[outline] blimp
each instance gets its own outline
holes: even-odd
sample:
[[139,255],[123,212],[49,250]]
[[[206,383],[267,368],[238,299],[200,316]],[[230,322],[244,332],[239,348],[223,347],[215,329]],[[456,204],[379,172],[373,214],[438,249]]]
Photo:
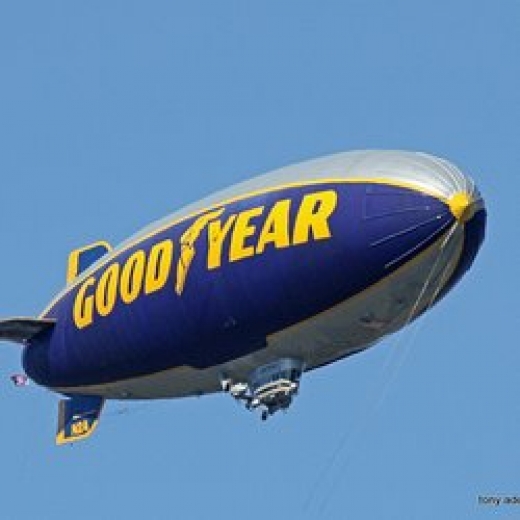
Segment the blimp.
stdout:
[[368,150],[341,153],[284,167],[228,188],[188,206],[152,224],[114,248],[103,239],[70,252],[65,285],[38,317],[15,317],[0,321],[0,339],[20,344],[25,378],[60,394],[56,443],[62,445],[90,437],[97,426],[106,400],[145,400],[187,397],[224,392],[264,419],[290,406],[298,392],[304,374],[367,349],[417,318],[443,298],[470,268],[483,241],[486,222],[485,204],[472,179],[446,160],[418,152]]

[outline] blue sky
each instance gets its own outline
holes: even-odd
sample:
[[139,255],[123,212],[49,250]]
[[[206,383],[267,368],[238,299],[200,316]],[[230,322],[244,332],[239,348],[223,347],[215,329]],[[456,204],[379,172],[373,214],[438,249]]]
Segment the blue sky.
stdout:
[[64,284],[68,251],[97,239],[119,242],[144,225],[204,195],[270,169],[328,153],[361,148],[394,148],[427,151],[450,159],[476,179],[488,205],[488,237],[472,270],[445,300],[411,328],[367,352],[304,377],[301,394],[288,414],[262,423],[223,396],[129,405],[109,403],[96,435],[87,443],[59,449],[53,445],[58,397],[34,385],[20,391],[12,387],[8,376],[21,368],[18,347],[0,344],[0,400],[3,418],[0,433],[1,519],[166,518],[341,518],[407,520],[514,518],[520,515],[520,506],[478,506],[479,495],[520,495],[519,311],[520,219],[520,4],[515,0],[470,0],[425,2],[416,0],[272,1],[39,2],[31,0],[0,5],[0,171],[3,195],[0,207],[0,316],[36,315]]

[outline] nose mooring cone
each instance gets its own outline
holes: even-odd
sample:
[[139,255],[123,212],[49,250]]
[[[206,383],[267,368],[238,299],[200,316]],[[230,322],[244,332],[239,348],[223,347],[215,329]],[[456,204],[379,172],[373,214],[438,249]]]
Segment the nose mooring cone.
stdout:
[[451,212],[454,216],[459,222],[464,223],[470,220],[473,216],[475,212],[475,204],[473,199],[470,194],[464,191],[456,193],[449,198],[448,203]]

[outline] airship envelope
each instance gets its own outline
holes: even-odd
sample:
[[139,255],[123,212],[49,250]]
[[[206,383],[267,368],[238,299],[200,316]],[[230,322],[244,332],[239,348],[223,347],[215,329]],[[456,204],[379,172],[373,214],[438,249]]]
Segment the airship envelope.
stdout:
[[60,403],[57,443],[68,443],[89,436],[97,424],[105,399],[150,399],[192,396],[224,391],[252,410],[260,410],[263,419],[290,405],[305,372],[357,353],[411,322],[440,300],[470,267],[484,238],[486,211],[481,196],[472,180],[449,162],[421,153],[394,151],[360,151],[334,155],[282,168],[212,195],[149,226],[115,248],[103,240],[71,252],[65,286],[38,318],[12,318],[0,322],[0,338],[22,343],[24,372],[35,382],[67,397]]

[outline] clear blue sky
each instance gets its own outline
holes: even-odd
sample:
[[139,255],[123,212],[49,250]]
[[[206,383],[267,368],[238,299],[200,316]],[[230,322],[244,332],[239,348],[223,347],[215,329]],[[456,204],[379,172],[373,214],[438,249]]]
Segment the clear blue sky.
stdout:
[[19,349],[6,343],[0,344],[0,490],[0,519],[227,518],[303,518],[412,520],[520,518],[520,506],[479,507],[478,495],[520,495],[520,306],[520,203],[520,3],[516,0],[440,0],[248,1],[244,0],[64,2],[3,2],[0,9],[0,171],[2,186],[0,210],[0,316],[36,315],[64,283],[68,250],[98,239],[119,242],[144,225],[212,191],[282,165],[333,152],[362,148],[418,149],[446,157],[474,176],[486,199],[489,212],[487,240],[472,270],[446,299],[411,329],[363,354],[308,375],[291,411],[264,424],[223,396],[133,405],[110,404],[93,439],[65,449],[53,446],[58,397],[34,385],[17,391],[7,377],[20,369]]

